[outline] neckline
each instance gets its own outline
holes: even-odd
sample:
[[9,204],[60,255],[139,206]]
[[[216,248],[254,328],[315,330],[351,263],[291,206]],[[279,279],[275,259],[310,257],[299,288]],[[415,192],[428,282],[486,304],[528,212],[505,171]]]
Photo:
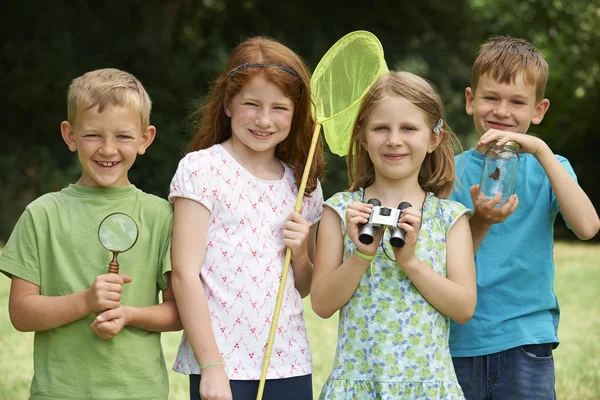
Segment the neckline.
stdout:
[[131,196],[138,192],[138,190],[136,186],[132,184],[126,186],[116,187],[97,187],[83,186],[75,184],[71,184],[62,190],[68,194],[78,197],[100,197],[114,199],[122,198]]
[[237,161],[233,155],[229,153],[227,149],[221,144],[217,144],[217,145],[221,152],[230,160],[234,163],[249,176],[258,181],[269,184],[273,184],[283,182],[285,179],[289,169],[287,165],[279,160],[277,160],[282,166],[284,169],[284,173],[280,179],[270,180],[264,179],[256,176],[249,171],[241,164]]

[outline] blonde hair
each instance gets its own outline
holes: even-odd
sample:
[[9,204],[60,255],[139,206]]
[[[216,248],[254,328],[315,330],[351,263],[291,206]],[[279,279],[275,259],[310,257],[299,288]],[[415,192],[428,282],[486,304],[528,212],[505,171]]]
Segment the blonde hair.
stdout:
[[142,130],[146,129],[149,125],[151,106],[150,98],[140,81],[131,74],[114,68],[106,68],[88,72],[73,80],[68,90],[68,120],[71,125],[75,124],[78,117],[82,112],[97,106],[100,113],[108,106],[125,106],[138,113],[141,119]]
[[443,123],[440,131],[442,138],[440,143],[433,152],[427,154],[420,169],[418,179],[419,184],[425,191],[434,193],[437,197],[444,198],[448,196],[452,190],[454,183],[455,176],[454,153],[459,151],[460,145],[455,135],[446,122],[441,96],[429,82],[414,74],[407,72],[389,72],[378,79],[368,91],[359,109],[352,133],[349,156],[347,160],[349,179],[351,183],[349,190],[353,191],[373,185],[375,178],[374,165],[362,144],[365,140],[365,131],[361,129],[377,105],[387,98],[397,96],[405,98],[424,112],[427,122],[432,130],[441,118]]
[[545,90],[548,79],[548,65],[542,54],[530,43],[522,39],[499,36],[490,39],[481,46],[477,57],[474,63],[472,71],[472,79],[471,86],[474,93],[477,87],[478,82],[481,76],[486,73],[497,82],[505,84],[514,82],[518,73],[523,72],[525,84],[536,86],[536,101],[541,101],[544,97]]

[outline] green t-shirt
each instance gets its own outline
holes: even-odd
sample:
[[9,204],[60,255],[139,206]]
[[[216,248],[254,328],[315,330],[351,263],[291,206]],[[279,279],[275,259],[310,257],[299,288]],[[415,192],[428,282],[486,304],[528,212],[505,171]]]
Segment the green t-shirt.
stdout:
[[[0,270],[9,277],[16,276],[40,286],[41,295],[59,296],[87,290],[97,276],[107,272],[112,253],[103,248],[98,239],[98,227],[104,217],[114,212],[124,212],[135,220],[139,228],[139,237],[134,247],[118,256],[121,273],[132,276],[132,282],[124,285],[121,304],[138,307],[152,306],[159,303],[159,292],[167,286],[167,272],[171,270],[170,249],[172,225],[172,207],[166,200],[144,193],[132,185],[118,188],[97,188],[72,185],[59,192],[46,194],[30,204],[20,218],[0,257]],[[109,340],[99,339],[89,327],[97,314],[92,314],[61,327],[35,333],[34,348],[34,375],[31,388],[31,399],[162,399],[168,398],[168,378],[160,341],[160,334],[126,326],[118,335]]]

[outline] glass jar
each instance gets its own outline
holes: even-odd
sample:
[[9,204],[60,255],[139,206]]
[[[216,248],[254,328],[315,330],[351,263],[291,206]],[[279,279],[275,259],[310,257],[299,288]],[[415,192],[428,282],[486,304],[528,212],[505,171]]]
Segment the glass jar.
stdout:
[[493,142],[485,153],[482,173],[480,181],[480,192],[479,199],[485,201],[490,200],[498,193],[502,193],[502,199],[496,207],[502,206],[507,202],[509,197],[513,194],[515,189],[520,158],[519,153],[521,146],[515,142],[507,142],[502,146],[498,146]]

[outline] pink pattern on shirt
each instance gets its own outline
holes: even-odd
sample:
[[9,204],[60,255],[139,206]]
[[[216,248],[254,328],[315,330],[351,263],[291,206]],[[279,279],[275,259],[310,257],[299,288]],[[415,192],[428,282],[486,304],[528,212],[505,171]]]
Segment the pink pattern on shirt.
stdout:
[[[206,251],[201,276],[211,315],[214,336],[227,365],[230,379],[249,380],[259,379],[286,251],[282,235],[284,222],[293,209],[297,193],[293,172],[286,164],[283,179],[276,181],[267,181],[256,178],[235,161],[222,146],[216,145],[208,149],[190,153],[181,161],[171,184],[170,201],[175,197],[183,197],[198,201],[210,211],[206,240]],[[294,285],[293,264],[289,271],[267,378],[272,379],[305,375],[312,373],[312,363],[303,315],[302,300]],[[178,372],[186,374],[199,374],[199,367],[188,340],[184,333],[173,368]],[[320,185],[312,195],[303,199],[303,217],[312,225],[321,218],[323,197]]]

